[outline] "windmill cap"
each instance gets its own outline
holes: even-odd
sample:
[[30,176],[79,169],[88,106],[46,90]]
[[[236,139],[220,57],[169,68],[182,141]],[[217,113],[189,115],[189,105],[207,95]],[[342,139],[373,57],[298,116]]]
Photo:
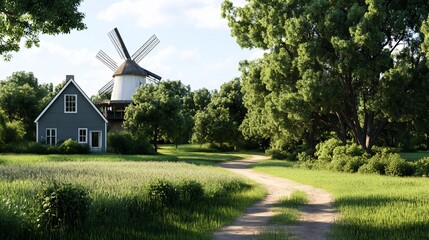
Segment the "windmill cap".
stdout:
[[131,60],[127,60],[119,66],[113,75],[113,77],[120,75],[135,75],[148,76],[148,72],[137,64],[137,63]]

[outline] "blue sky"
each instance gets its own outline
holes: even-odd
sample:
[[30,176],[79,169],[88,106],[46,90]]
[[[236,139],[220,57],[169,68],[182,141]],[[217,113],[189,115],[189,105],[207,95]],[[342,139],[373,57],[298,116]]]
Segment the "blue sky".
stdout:
[[[93,95],[106,83],[111,79],[112,71],[105,66],[95,58],[97,52],[101,49],[120,64],[122,62],[107,35],[114,27],[118,28],[130,53],[134,53],[153,33],[162,41],[140,62],[141,66],[163,77],[163,79],[180,80],[194,90],[205,87],[211,90],[218,89],[221,84],[239,76],[238,65],[241,60],[248,59],[254,59],[262,55],[261,50],[249,50],[241,49],[230,35],[230,31],[225,20],[220,17],[221,0],[110,0],[100,1],[84,0],[81,5],[80,10],[86,14],[85,22],[89,29],[82,31],[74,31],[67,35],[47,36],[40,36],[40,47],[29,49],[22,47],[19,53],[13,53],[13,59],[9,62],[0,61],[0,79],[4,79],[16,71],[34,72],[40,83],[52,83],[56,85],[65,79],[65,75],[73,74],[77,82],[89,96]],[[245,0],[234,0],[235,4],[242,5]]]

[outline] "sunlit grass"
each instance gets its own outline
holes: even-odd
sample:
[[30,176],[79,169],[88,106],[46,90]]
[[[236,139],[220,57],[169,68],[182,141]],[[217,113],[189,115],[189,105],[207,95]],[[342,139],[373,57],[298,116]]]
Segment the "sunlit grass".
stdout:
[[285,224],[290,225],[299,223],[299,218],[300,214],[299,207],[309,202],[306,193],[302,191],[297,191],[292,192],[289,196],[283,197],[279,199],[277,204],[274,205],[274,209],[275,215],[269,220],[273,223],[280,224]]
[[298,240],[298,238],[292,234],[287,230],[283,228],[279,227],[275,228],[272,228],[268,229],[268,228],[261,231],[255,238],[255,240]]
[[[35,213],[38,207],[34,196],[41,190],[44,182],[54,179],[58,181],[80,185],[87,189],[92,202],[88,219],[85,225],[78,230],[57,233],[53,238],[64,239],[211,239],[214,231],[239,216],[249,206],[263,197],[266,192],[261,187],[218,167],[210,166],[202,166],[180,162],[179,157],[172,155],[142,156],[94,155],[0,155],[5,163],[0,165],[0,234],[0,239],[41,239],[35,228]],[[181,205],[165,209],[148,209],[147,204],[141,204],[147,201],[148,184],[155,179],[164,179],[176,185],[185,180],[192,180],[202,184],[205,196],[203,202],[195,202],[190,205]],[[211,161],[208,156],[205,161]]]
[[411,178],[391,177],[375,175],[352,174],[323,171],[296,169],[290,167],[291,164],[280,161],[266,161],[254,166],[255,170],[285,178],[324,189],[332,193],[335,199],[335,206],[340,212],[340,218],[334,223],[330,239],[349,239],[370,240],[398,239],[402,240],[415,239],[429,239],[429,178]]

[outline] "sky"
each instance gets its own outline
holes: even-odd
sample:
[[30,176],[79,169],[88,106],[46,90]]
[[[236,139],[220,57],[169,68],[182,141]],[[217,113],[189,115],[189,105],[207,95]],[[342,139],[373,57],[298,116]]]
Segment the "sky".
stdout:
[[[80,11],[85,13],[85,23],[88,29],[81,31],[73,31],[69,34],[65,34],[53,36],[44,35],[40,36],[40,47],[28,49],[24,47],[17,53],[13,53],[12,61],[6,62],[0,59],[0,80],[4,80],[14,72],[19,71],[33,72],[38,79],[39,83],[51,83],[55,86],[64,81],[66,75],[74,75],[76,81],[89,97],[93,95],[105,84],[112,79],[113,72],[95,57],[100,48],[119,64],[123,63],[107,35],[113,29],[117,27],[131,55],[154,34],[159,38],[160,42],[139,64],[146,69],[160,76],[165,80],[179,80],[186,85],[190,85],[192,90],[204,88],[211,90],[218,89],[222,84],[242,75],[238,70],[239,62],[246,59],[255,59],[262,56],[263,52],[259,50],[241,49],[231,35],[226,20],[221,18],[221,0],[106,0],[102,1],[84,0],[80,7]],[[233,0],[234,4],[238,6],[243,5],[246,0]]]

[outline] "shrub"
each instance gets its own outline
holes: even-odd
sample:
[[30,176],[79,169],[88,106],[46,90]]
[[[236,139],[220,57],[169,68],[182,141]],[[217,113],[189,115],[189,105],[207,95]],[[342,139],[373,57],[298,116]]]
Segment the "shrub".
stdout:
[[152,145],[147,141],[147,139],[141,136],[134,136],[130,133],[126,131],[121,131],[119,132],[109,132],[108,137],[108,151],[113,153],[120,154],[153,154],[154,152]]
[[366,163],[359,168],[358,172],[363,173],[373,173],[383,175],[385,174],[386,163],[383,161],[382,162],[381,154],[376,154],[367,161],[367,163]]
[[425,157],[419,160],[414,163],[415,167],[415,171],[414,175],[418,176],[422,176],[425,177],[429,176],[429,157]]
[[412,164],[401,158],[399,154],[386,154],[385,157],[384,161],[386,161],[386,166],[385,171],[386,175],[393,176],[409,176],[413,175],[414,171]]
[[359,156],[354,156],[356,157],[348,157],[348,158],[345,165],[344,164],[343,171],[346,172],[353,173],[358,172],[359,168],[366,163],[363,157]]
[[185,180],[180,183],[179,187],[180,199],[182,202],[189,203],[194,203],[200,201],[204,196],[204,190],[202,184],[196,181],[192,180]]
[[149,184],[148,191],[148,196],[150,204],[155,207],[170,207],[176,205],[179,199],[179,194],[175,186],[170,182],[163,179],[157,179]]
[[132,137],[130,133],[123,131],[119,132],[109,132],[108,135],[108,151],[113,153],[120,154],[131,154],[132,150]]
[[319,160],[326,161],[331,161],[334,154],[334,149],[342,145],[342,142],[339,140],[335,138],[331,138],[327,140],[316,145],[316,149],[315,156],[317,156]]
[[67,154],[85,154],[89,153],[89,148],[87,144],[80,144],[75,141],[71,139],[67,139],[67,140],[60,144],[58,148],[60,152],[60,153]]
[[83,224],[89,212],[90,199],[88,196],[88,192],[83,187],[65,183],[59,183],[55,181],[52,181],[42,189],[42,192],[37,196],[40,203],[40,213],[37,220],[39,228],[50,230],[62,227],[77,227]]

